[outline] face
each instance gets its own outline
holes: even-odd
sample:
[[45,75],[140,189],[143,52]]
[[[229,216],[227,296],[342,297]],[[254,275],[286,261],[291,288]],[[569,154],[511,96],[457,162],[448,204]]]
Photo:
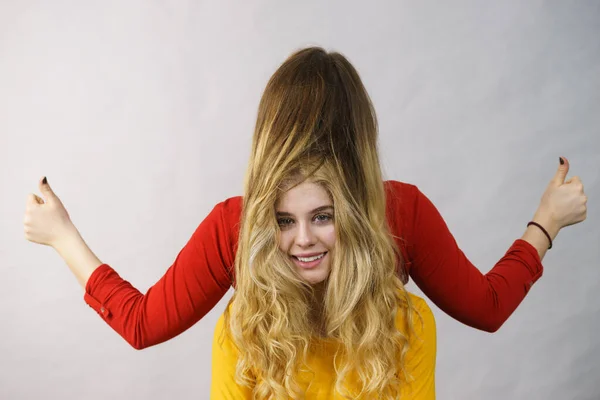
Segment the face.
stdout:
[[286,192],[281,196],[276,205],[276,213],[280,231],[280,249],[293,261],[300,276],[313,285],[324,281],[328,276],[330,271],[331,257],[330,253],[333,249],[335,244],[334,213],[333,204],[326,191],[321,185],[306,181]]

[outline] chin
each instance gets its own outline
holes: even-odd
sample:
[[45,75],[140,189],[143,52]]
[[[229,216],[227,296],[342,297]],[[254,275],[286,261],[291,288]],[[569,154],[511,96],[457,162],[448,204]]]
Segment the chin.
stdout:
[[315,285],[323,282],[328,278],[328,274],[322,271],[309,271],[309,273],[306,272],[308,271],[299,271],[303,279],[311,285]]

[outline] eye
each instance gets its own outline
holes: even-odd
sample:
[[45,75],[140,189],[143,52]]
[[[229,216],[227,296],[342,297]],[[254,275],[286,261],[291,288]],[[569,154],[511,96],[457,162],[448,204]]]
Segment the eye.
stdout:
[[320,223],[327,222],[331,220],[332,220],[332,216],[328,214],[319,214],[315,216],[315,220]]
[[285,227],[293,223],[293,221],[291,218],[283,217],[277,219],[278,225],[281,227]]

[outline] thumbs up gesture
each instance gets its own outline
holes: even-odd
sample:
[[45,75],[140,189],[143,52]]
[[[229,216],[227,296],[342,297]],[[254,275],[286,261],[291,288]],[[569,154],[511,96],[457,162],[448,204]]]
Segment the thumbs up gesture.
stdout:
[[540,205],[538,209],[538,213],[547,215],[559,229],[571,225],[581,222],[586,219],[587,211],[587,197],[584,193],[584,187],[579,177],[575,176],[565,181],[569,168],[569,162],[565,157],[561,157],[565,162],[560,164],[556,173],[548,185],[542,197]]
[[67,235],[76,231],[68,213],[60,199],[56,195],[51,188],[44,177],[39,183],[39,188],[42,194],[43,199],[34,194],[29,194],[27,198],[24,224],[25,238],[30,241],[36,243],[54,247],[58,241]]

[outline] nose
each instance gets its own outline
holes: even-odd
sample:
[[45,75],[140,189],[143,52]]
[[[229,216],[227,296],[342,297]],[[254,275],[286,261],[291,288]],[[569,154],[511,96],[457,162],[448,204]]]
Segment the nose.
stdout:
[[295,243],[300,247],[309,247],[315,244],[316,240],[316,237],[312,231],[311,227],[308,224],[300,223],[297,230],[295,238]]

